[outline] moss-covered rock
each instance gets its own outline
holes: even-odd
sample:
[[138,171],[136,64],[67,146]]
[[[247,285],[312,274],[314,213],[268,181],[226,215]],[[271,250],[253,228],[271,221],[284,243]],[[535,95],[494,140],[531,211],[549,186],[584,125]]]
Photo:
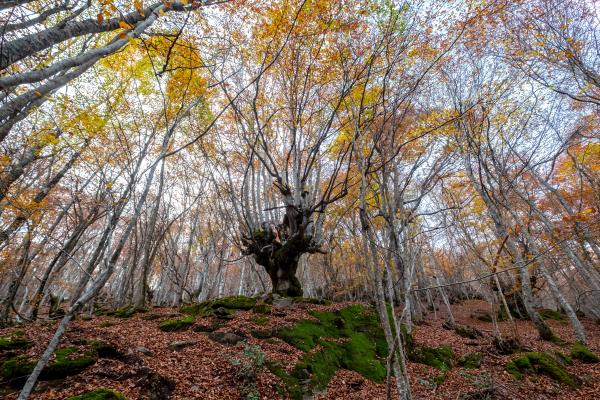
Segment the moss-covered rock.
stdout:
[[481,365],[482,360],[483,356],[482,353],[478,352],[471,352],[464,355],[460,358],[458,362],[460,366],[468,369],[472,369],[479,368]]
[[251,310],[256,304],[257,300],[258,299],[244,296],[231,296],[213,300],[211,308],[215,309],[216,308],[222,307],[233,310]]
[[23,335],[18,333],[10,336],[4,337],[0,337],[0,351],[24,349],[28,348],[32,346],[32,342],[21,336]]
[[111,389],[102,388],[87,392],[80,395],[74,396],[67,399],[68,400],[128,400],[125,396],[119,392]]
[[499,354],[506,355],[513,354],[521,350],[521,345],[519,341],[516,337],[510,336],[505,337],[499,336],[494,336],[492,343],[496,349]]
[[252,309],[254,313],[261,314],[270,314],[272,310],[272,306],[270,304],[262,303],[258,303],[260,304],[256,304]]
[[[332,377],[338,369],[343,368],[356,371],[366,378],[381,384],[385,380],[386,374],[385,365],[381,362],[387,354],[387,345],[377,317],[372,309],[368,309],[360,305],[354,305],[336,312],[311,312],[316,320],[300,320],[294,326],[276,332],[276,336],[290,344],[308,353],[301,359],[290,374],[272,364],[269,367],[273,373],[281,378],[286,385],[288,394],[293,398],[301,398],[302,394],[309,393],[315,389],[324,389]],[[309,351],[318,346],[318,351]]]
[[481,332],[475,328],[467,325],[460,325],[458,324],[454,326],[454,330],[458,335],[462,337],[471,339],[475,339],[482,336]]
[[99,357],[104,358],[121,358],[123,355],[116,347],[105,342],[100,340],[90,340],[86,342],[92,350],[93,349],[97,353]]
[[267,316],[258,316],[253,319],[253,321],[254,323],[260,326],[262,326],[268,324],[270,320]]
[[416,347],[408,352],[408,358],[412,361],[434,367],[442,371],[446,371],[452,368],[453,349],[448,345],[445,345],[435,348],[424,346]]
[[586,346],[581,343],[577,342],[572,346],[571,351],[571,356],[576,359],[577,359],[586,363],[596,363],[600,362],[600,357],[599,357],[588,349]]
[[119,318],[129,318],[133,316],[137,311],[133,305],[127,305],[122,307],[115,310],[109,311],[105,311],[98,315],[100,315],[113,316]]
[[294,298],[294,303],[307,304],[325,305],[329,305],[333,303],[330,300],[314,298],[301,297],[298,297]]
[[225,318],[229,317],[241,310],[249,310],[254,308],[257,304],[258,299],[244,296],[231,296],[228,297],[210,300],[201,303],[184,305],[180,308],[180,312],[187,315],[206,317],[215,316]]
[[522,379],[524,374],[543,374],[560,383],[565,384],[571,387],[578,387],[577,379],[567,371],[562,364],[561,360],[548,353],[542,352],[530,352],[509,362],[506,366],[507,371],[516,379]]
[[182,319],[166,320],[160,323],[159,329],[166,332],[171,332],[184,330],[188,328],[194,324],[195,318],[192,316],[188,316]]
[[[62,348],[55,351],[55,359],[48,364],[42,371],[39,378],[42,380],[59,379],[67,376],[76,374],[96,362],[96,355],[90,352],[77,356],[73,356],[76,351],[72,348]],[[21,386],[25,381],[27,377],[33,370],[37,362],[25,356],[18,356],[9,359],[4,362],[0,368],[0,377],[14,386]]]
[[567,322],[566,316],[562,313],[558,311],[550,309],[542,309],[538,311],[540,315],[544,320],[553,320],[561,322],[566,324]]

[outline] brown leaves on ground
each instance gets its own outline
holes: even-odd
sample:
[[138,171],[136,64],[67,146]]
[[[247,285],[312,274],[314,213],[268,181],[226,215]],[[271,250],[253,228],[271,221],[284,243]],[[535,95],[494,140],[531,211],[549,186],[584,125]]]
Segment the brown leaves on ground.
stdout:
[[[240,399],[240,392],[235,377],[235,368],[230,361],[240,355],[244,348],[243,342],[233,346],[214,342],[204,333],[191,329],[179,332],[163,332],[158,329],[159,322],[177,312],[173,309],[156,308],[146,313],[136,314],[130,318],[96,317],[88,321],[78,319],[71,324],[61,346],[71,346],[84,340],[100,339],[117,347],[125,356],[120,359],[100,358],[97,363],[77,375],[55,382],[40,382],[31,399],[61,399],[93,389],[107,387],[119,390],[130,399],[148,399],[148,373],[155,373],[176,383],[169,399]],[[527,376],[521,381],[517,381],[505,371],[505,364],[514,356],[498,355],[491,344],[491,323],[479,321],[472,315],[489,310],[488,304],[480,301],[469,301],[452,307],[457,322],[475,327],[484,333],[484,337],[475,340],[462,338],[454,332],[442,328],[444,313],[430,314],[415,330],[414,338],[417,344],[435,347],[446,343],[454,349],[455,363],[462,355],[476,351],[483,353],[481,368],[468,370],[457,366],[446,373],[442,383],[435,383],[441,372],[431,367],[413,362],[408,363],[412,394],[415,399],[456,399],[469,394],[474,395],[492,387],[496,398],[521,399],[583,399],[600,398],[600,364],[584,364],[576,360],[567,369],[582,380],[582,386],[575,390],[558,384],[544,376]],[[246,336],[249,344],[260,345],[267,359],[279,361],[290,371],[304,353],[277,338],[257,339],[250,333],[255,330],[272,330],[291,325],[299,320],[311,318],[309,310],[341,309],[351,303],[337,303],[329,306],[302,304],[283,309],[274,308],[266,323],[260,321],[252,311],[241,311],[217,330],[225,332],[235,332]],[[320,400],[343,399],[386,399],[386,385],[373,383],[354,371],[338,370],[325,391],[314,396]],[[568,354],[568,347],[540,340],[530,321],[516,321],[516,332],[522,343],[531,351],[561,351]],[[35,344],[25,353],[33,358],[40,355],[54,332],[57,323],[41,322],[20,327]],[[275,388],[280,380],[265,369],[259,375],[256,383],[262,399],[281,399]],[[592,321],[583,320],[589,339],[589,349],[600,354],[600,326]],[[557,335],[569,343],[575,342],[570,327],[555,321],[547,321]],[[180,351],[170,351],[167,345],[176,340],[197,341]],[[515,331],[510,322],[500,322],[500,329],[507,335]],[[196,325],[209,326],[214,322],[207,318],[197,318]],[[5,394],[7,399],[16,399],[17,392]],[[16,328],[0,330],[0,335],[6,335]]]

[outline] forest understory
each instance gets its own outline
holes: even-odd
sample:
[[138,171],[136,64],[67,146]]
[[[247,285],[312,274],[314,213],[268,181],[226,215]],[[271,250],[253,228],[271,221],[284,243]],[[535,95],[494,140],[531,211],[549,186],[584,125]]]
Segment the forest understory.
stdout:
[[[40,381],[29,398],[38,399],[89,399],[122,397],[72,397],[103,388],[115,390],[128,399],[268,399],[291,398],[337,399],[386,399],[385,368],[382,376],[375,370],[340,359],[327,366],[306,354],[327,353],[319,344],[306,352],[299,348],[309,343],[306,327],[300,329],[301,342],[291,332],[305,321],[317,321],[316,326],[326,327],[327,315],[340,316],[342,326],[372,311],[369,305],[355,302],[324,304],[297,302],[280,307],[241,301],[236,297],[212,301],[206,309],[200,306],[177,308],[156,307],[143,312],[132,313],[122,310],[113,316],[99,315],[78,317],[71,325],[60,347],[73,349],[72,360],[95,351],[95,362],[70,376]],[[561,313],[545,311],[547,322],[560,340],[542,341],[530,321],[523,320],[498,322],[503,337],[517,337],[522,346],[512,354],[503,354],[494,346],[489,304],[480,300],[468,300],[451,306],[457,326],[470,328],[467,334],[448,329],[447,314],[442,310],[431,311],[413,330],[413,343],[405,345],[418,349],[439,349],[445,345],[451,350],[447,357],[439,355],[442,365],[427,358],[407,363],[413,399],[585,399],[600,398],[600,363],[577,352],[572,332]],[[7,374],[6,359],[15,356],[37,359],[56,329],[56,322],[39,322],[34,324],[0,330],[1,341],[2,373]],[[532,352],[548,354],[569,377],[565,382],[535,365],[518,379],[510,373],[509,363]],[[589,319],[581,319],[589,336],[588,347],[592,353],[600,354],[600,324]],[[293,386],[295,367],[302,362],[310,373],[298,388]],[[0,393],[7,399],[16,398],[18,391],[4,380]],[[10,349],[7,343],[18,340],[28,344]],[[374,344],[381,335],[373,331],[367,336]],[[320,337],[325,341],[345,341],[342,334],[338,339]],[[385,357],[374,356],[374,362],[385,362]],[[322,381],[316,374],[333,374]],[[349,327],[358,332],[365,327],[357,325]],[[370,353],[363,349],[358,351],[366,358]],[[286,371],[287,378],[281,379],[281,368]]]

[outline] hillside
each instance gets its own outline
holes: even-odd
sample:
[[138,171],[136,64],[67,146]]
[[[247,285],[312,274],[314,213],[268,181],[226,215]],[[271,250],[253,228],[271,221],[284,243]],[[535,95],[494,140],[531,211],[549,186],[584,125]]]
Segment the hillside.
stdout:
[[[106,315],[100,310],[92,317],[80,317],[72,323],[60,346],[58,358],[51,362],[31,397],[37,399],[67,399],[98,388],[111,388],[129,399],[266,399],[289,398],[342,399],[386,399],[384,355],[388,353],[383,334],[370,306],[358,303],[313,304],[305,301],[273,306],[247,298],[227,298],[180,309],[156,308],[140,313],[132,313],[127,309]],[[490,306],[481,301],[472,300],[451,306],[458,325],[476,328],[463,337],[453,330],[445,329],[443,312],[431,313],[415,329],[409,351],[408,373],[414,398],[466,399],[510,398],[515,399],[587,399],[600,397],[600,364],[591,362],[579,353],[572,354],[574,340],[572,333],[559,313],[548,313],[548,323],[560,338],[556,343],[540,341],[530,321],[516,321],[516,332],[525,348],[513,354],[501,355],[492,343],[492,323],[485,321]],[[22,371],[28,360],[40,355],[55,330],[55,321],[0,330],[3,384],[1,393],[8,399],[16,398]],[[600,326],[592,321],[583,319],[591,350],[600,354]],[[502,333],[508,336],[514,331],[511,323],[499,322]],[[75,397],[75,399],[122,399],[114,393],[106,396]],[[556,370],[545,365],[548,359],[555,361]],[[511,360],[516,360],[517,370],[506,367]],[[530,361],[523,361],[523,356],[528,354]]]

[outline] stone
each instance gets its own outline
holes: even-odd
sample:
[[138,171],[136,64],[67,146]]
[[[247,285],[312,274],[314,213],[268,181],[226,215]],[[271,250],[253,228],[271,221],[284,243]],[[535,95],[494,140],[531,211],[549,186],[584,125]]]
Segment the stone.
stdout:
[[207,336],[212,340],[223,344],[234,345],[246,339],[244,336],[231,332],[212,332]]
[[290,307],[294,303],[294,299],[289,297],[283,297],[276,294],[273,295],[272,305],[275,307],[286,308]]
[[135,348],[135,351],[148,356],[154,356],[154,352],[151,350],[145,347],[141,346]]
[[185,341],[186,340],[182,340],[180,341],[175,341],[171,342],[168,346],[169,349],[173,351],[179,351],[185,348],[196,344],[198,342],[193,340]]

